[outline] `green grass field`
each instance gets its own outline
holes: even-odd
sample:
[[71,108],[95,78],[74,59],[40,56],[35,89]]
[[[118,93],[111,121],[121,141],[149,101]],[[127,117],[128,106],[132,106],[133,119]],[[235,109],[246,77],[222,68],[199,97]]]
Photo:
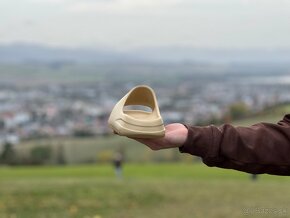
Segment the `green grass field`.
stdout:
[[289,186],[290,178],[286,177],[263,175],[259,177],[258,181],[251,181],[248,174],[233,171],[207,167],[202,164],[197,163],[193,164],[148,164],[144,165],[138,164],[125,164],[123,180],[115,178],[114,171],[111,165],[89,165],[57,167],[53,166],[39,167],[0,167],[0,217],[6,218],[61,217],[114,218],[133,218],[138,217],[143,218],[154,217],[167,218],[184,217],[182,218],[203,217],[209,218],[216,217],[290,217],[290,191]]
[[[77,218],[184,218],[222,218],[229,217],[233,218],[252,217],[290,217],[290,177],[263,175],[259,176],[258,181],[251,181],[248,174],[235,171],[207,167],[200,163],[192,163],[192,157],[188,155],[177,154],[186,163],[156,164],[137,164],[136,162],[148,162],[152,160],[161,161],[177,153],[172,150],[153,152],[144,146],[124,138],[114,136],[110,137],[81,139],[72,138],[66,139],[49,139],[29,141],[24,142],[21,146],[46,145],[52,145],[61,143],[84,147],[96,146],[99,152],[105,152],[98,159],[106,157],[108,149],[113,150],[117,147],[123,147],[126,151],[126,155],[132,163],[125,165],[123,179],[116,179],[111,165],[46,166],[38,167],[0,167],[0,218],[64,218],[68,217]],[[281,119],[285,113],[290,111],[289,105],[285,105],[248,119],[234,122],[234,125],[242,125],[246,126],[262,121],[275,123]]]

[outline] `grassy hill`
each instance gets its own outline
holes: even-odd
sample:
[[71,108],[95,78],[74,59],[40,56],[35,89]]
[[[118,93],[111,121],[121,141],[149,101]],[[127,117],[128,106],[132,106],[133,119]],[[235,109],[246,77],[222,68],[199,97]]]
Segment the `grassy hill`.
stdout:
[[232,123],[235,125],[246,126],[253,125],[253,124],[261,122],[276,123],[281,120],[283,119],[284,115],[290,113],[290,104],[284,104],[276,106],[275,106],[268,108],[263,111],[253,115],[251,117],[240,120],[237,120]]
[[172,218],[181,217],[185,218],[200,217],[214,218],[223,217],[232,217],[241,218],[246,216],[255,217],[289,217],[289,211],[290,191],[288,187],[289,177],[260,176],[256,182],[251,181],[248,174],[232,171],[206,167],[200,164],[149,164],[145,165],[139,164],[126,164],[124,170],[124,176],[122,180],[115,178],[113,168],[108,165],[99,165],[59,167],[32,167],[0,168],[0,217],[6,218],[10,217],[33,218],[45,217],[102,218],[166,218]]
[[[98,149],[94,155],[99,158],[102,153],[104,161],[109,158],[108,153],[119,147],[125,149],[127,158],[135,163],[126,163],[123,170],[123,179],[115,178],[113,167],[109,164],[76,165],[64,166],[12,167],[0,166],[0,217],[7,218],[13,217],[30,218],[51,218],[55,217],[70,218],[158,218],[174,218],[178,217],[189,218],[195,217],[200,218],[210,218],[233,217],[237,218],[250,217],[289,217],[290,209],[289,204],[290,200],[289,177],[265,175],[259,176],[257,181],[250,181],[250,175],[236,171],[208,167],[198,162],[193,162],[191,156],[178,154],[176,149],[155,152],[151,151],[144,146],[124,137],[110,136],[104,137],[82,139],[78,138],[44,139],[24,142],[21,146],[26,147],[37,145],[50,145],[64,144],[84,148],[89,145]],[[289,104],[272,108],[254,117],[234,122],[235,125],[250,125],[259,121],[278,122],[289,109]],[[190,160],[185,163],[164,163],[160,164],[148,163],[152,158],[158,161],[171,155],[176,158],[176,154],[184,160]]]
[[[179,161],[190,162],[195,158],[185,155],[180,155],[177,149],[172,149],[155,152],[143,145],[133,140],[124,137],[120,137],[112,134],[111,136],[84,138],[59,138],[39,139],[22,142],[18,148],[22,154],[29,155],[30,150],[34,147],[39,146],[47,146],[52,147],[54,152],[57,152],[61,148],[64,152],[66,163],[71,164],[79,162],[110,162],[112,159],[115,152],[120,149],[124,151],[127,162],[149,162],[153,161],[157,162],[172,161]],[[290,104],[286,104],[270,108],[253,116],[246,119],[234,121],[232,125],[241,126],[248,126],[260,122],[265,122],[276,123],[283,118],[285,114],[290,112]],[[56,154],[54,158],[59,158]],[[51,160],[50,162],[55,162],[55,160]]]

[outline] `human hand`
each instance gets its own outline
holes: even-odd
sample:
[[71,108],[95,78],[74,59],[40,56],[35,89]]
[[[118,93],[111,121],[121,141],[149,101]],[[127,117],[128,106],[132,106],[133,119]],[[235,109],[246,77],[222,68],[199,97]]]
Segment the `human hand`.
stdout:
[[161,138],[148,139],[132,138],[133,139],[141,143],[146,145],[153,150],[157,150],[171,148],[179,147],[184,144],[187,138],[188,130],[183,124],[178,123],[175,123],[165,126],[165,136]]

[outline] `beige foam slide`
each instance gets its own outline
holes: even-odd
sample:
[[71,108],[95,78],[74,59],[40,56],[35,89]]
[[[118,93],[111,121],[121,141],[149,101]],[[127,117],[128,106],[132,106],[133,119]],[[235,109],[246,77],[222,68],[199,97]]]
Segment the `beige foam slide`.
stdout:
[[[115,106],[112,111],[108,121],[109,126],[119,135],[126,136],[134,138],[156,138],[163,137],[165,133],[165,130],[162,118],[159,110],[157,101],[156,96],[152,88],[142,85],[134,88],[127,93]],[[127,106],[131,106],[134,105],[139,105],[148,107],[153,111],[149,112],[141,110],[128,110],[123,107]]]

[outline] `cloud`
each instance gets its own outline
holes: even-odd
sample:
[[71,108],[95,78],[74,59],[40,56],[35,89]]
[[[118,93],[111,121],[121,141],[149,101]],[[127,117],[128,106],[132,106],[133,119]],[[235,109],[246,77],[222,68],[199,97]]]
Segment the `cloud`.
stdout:
[[58,4],[67,2],[67,0],[29,0],[30,3],[35,3],[40,4],[44,3],[47,4],[45,3],[54,4]]
[[185,1],[186,0],[113,0],[111,1],[86,1],[76,2],[68,7],[67,10],[71,12],[75,12],[80,13],[85,12],[91,12],[112,13],[133,12],[136,10],[142,10],[153,9],[171,6],[177,5]]
[[[259,7],[263,8],[267,7],[272,8],[273,6],[277,6],[277,0],[211,0],[27,0],[31,3],[46,4],[57,5],[61,5],[65,11],[72,13],[88,13],[111,14],[136,14],[140,13],[145,12],[157,13],[166,12],[168,8],[173,9],[169,12],[173,12],[180,9],[177,7],[190,8],[196,11],[198,11],[200,8],[202,12],[206,8],[218,10],[222,8],[227,9],[235,7],[237,8],[244,7]],[[280,0],[279,5],[289,6],[288,0]]]
[[[257,4],[262,4],[260,5],[270,4],[275,2],[275,0],[264,0],[263,4],[260,0],[205,0],[83,0],[75,1],[71,0],[69,5],[67,3],[67,11],[75,13],[87,13],[91,12],[106,13],[138,13],[142,11],[152,11],[156,9],[160,9],[159,11],[170,8],[178,11],[178,6],[182,6],[188,8],[197,9],[201,7],[204,9],[206,7],[212,8],[215,7],[220,7],[237,6],[235,7]],[[42,0],[45,1],[66,1],[64,0]],[[280,0],[285,1],[287,0]]]

